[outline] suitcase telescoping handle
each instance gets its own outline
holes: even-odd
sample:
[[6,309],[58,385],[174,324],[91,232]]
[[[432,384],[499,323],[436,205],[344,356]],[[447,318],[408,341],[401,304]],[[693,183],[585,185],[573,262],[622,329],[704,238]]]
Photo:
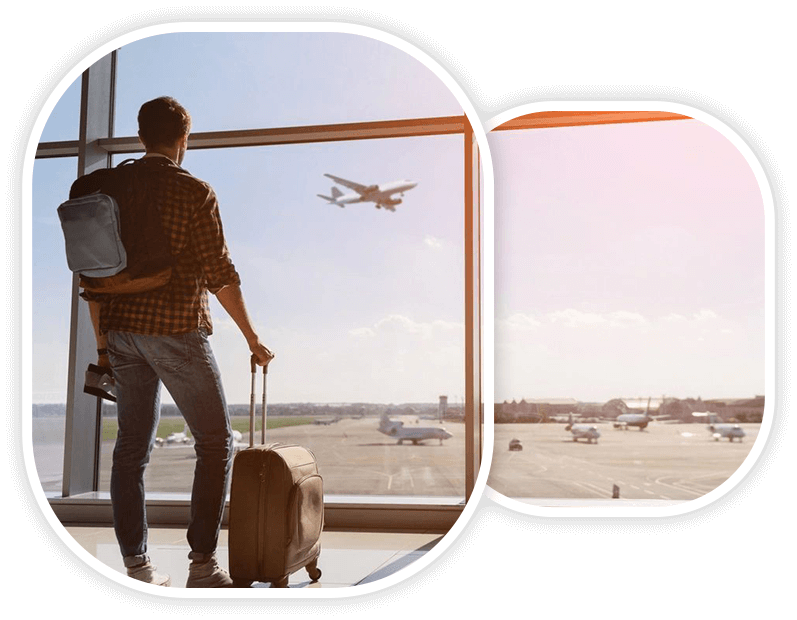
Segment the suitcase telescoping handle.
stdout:
[[[249,445],[250,449],[254,444],[255,422],[255,398],[257,359],[253,354],[250,361],[251,367],[251,383],[250,406],[250,422]],[[267,365],[263,366],[262,418],[261,445],[266,443],[266,415],[267,410],[266,395]]]

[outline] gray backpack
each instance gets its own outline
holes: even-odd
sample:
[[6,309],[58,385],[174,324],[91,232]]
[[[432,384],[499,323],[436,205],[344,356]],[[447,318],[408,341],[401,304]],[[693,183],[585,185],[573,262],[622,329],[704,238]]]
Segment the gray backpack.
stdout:
[[66,201],[58,207],[58,213],[65,239],[67,263],[70,270],[82,276],[101,278],[115,275],[123,270],[127,265],[127,255],[121,239],[121,230],[118,204],[114,198],[97,190],[89,195]]
[[125,160],[115,168],[102,169],[77,179],[70,190],[70,199],[57,208],[64,235],[67,261],[70,270],[80,275],[80,286],[91,292],[111,294],[134,294],[159,288],[169,282],[175,261],[162,226],[159,207],[148,189],[157,175],[174,173],[179,167],[160,158]]

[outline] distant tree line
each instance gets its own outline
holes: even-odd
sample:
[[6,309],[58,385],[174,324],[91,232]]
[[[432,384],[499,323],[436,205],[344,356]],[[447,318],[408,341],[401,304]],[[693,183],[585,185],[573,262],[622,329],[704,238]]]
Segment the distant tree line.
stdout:
[[[308,403],[267,403],[268,416],[294,416],[299,415],[352,417],[350,418],[380,416],[384,413],[397,416],[406,415],[436,415],[438,411],[438,403],[414,403],[397,405],[389,404],[365,403],[330,404]],[[66,407],[64,403],[32,404],[32,417],[64,417]],[[249,403],[227,405],[231,416],[249,416]],[[175,404],[161,403],[161,417],[177,417],[182,415]],[[116,417],[116,405],[108,401],[102,401],[102,417]],[[447,417],[452,418],[461,417],[462,413],[460,407],[448,405]],[[259,400],[256,404],[256,415],[261,415],[262,405]]]
[[[537,401],[529,402],[525,400],[499,403],[494,404],[495,423],[545,423],[562,421],[563,417],[572,413],[582,418],[613,419],[620,415],[628,413],[644,413],[647,409],[631,408],[620,398],[601,403],[588,403],[571,400],[544,402]],[[700,397],[683,399],[665,398],[657,407],[650,410],[651,415],[662,416],[685,423],[690,423],[704,420],[693,417],[692,412],[704,412],[713,413],[726,422],[758,423],[762,421],[765,401],[764,396],[756,396],[750,399],[716,399],[703,401]]]

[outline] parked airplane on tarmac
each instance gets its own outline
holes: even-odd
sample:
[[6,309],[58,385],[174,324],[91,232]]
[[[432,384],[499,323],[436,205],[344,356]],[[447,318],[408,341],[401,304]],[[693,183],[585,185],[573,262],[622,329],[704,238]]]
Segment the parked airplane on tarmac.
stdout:
[[249,445],[242,442],[243,436],[240,431],[234,429],[232,430],[233,440],[233,452],[235,455],[239,450],[246,449]]
[[410,441],[415,445],[422,441],[429,439],[438,439],[441,446],[444,439],[451,438],[453,435],[441,427],[429,427],[409,428],[405,427],[402,421],[391,421],[386,413],[381,416],[378,429],[381,433],[398,439],[398,444],[401,445],[405,440]]
[[188,427],[185,423],[183,432],[173,432],[168,435],[165,440],[160,437],[156,437],[155,441],[155,445],[159,447],[165,444],[172,445],[193,445],[193,439],[188,436]]
[[666,415],[651,416],[649,412],[650,410],[650,399],[649,397],[647,408],[645,413],[631,413],[618,415],[613,424],[614,428],[624,430],[628,430],[628,427],[638,427],[640,431],[644,430],[650,422],[670,417]]
[[591,424],[574,424],[572,413],[568,415],[568,423],[564,430],[571,432],[574,443],[579,439],[587,439],[587,443],[597,443],[600,433],[596,426]]
[[417,182],[409,180],[402,180],[380,185],[364,185],[324,173],[327,177],[352,190],[356,193],[344,194],[334,185],[331,189],[332,196],[316,194],[330,203],[342,208],[347,204],[373,202],[377,209],[382,208],[391,211],[395,211],[395,206],[402,203],[402,199],[393,197],[394,194],[400,194],[403,198],[404,192],[416,187]]
[[650,422],[655,420],[657,418],[645,413],[634,414],[631,413],[627,414],[622,414],[617,417],[613,424],[614,428],[624,430],[628,430],[628,427],[638,427],[640,431],[644,430]]
[[723,423],[717,423],[721,419],[716,414],[709,412],[693,412],[691,416],[698,417],[709,417],[709,423],[707,428],[712,434],[713,438],[718,441],[722,438],[728,438],[730,442],[733,442],[734,438],[738,438],[740,443],[746,434],[739,424]]

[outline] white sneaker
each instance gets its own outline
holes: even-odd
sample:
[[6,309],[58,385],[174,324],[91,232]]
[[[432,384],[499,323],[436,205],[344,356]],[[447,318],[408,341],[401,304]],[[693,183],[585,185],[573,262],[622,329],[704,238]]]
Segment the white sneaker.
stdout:
[[170,579],[169,575],[157,573],[157,567],[152,564],[147,556],[143,556],[143,562],[140,556],[132,556],[128,558],[124,558],[128,576],[132,578],[143,582],[166,587],[170,586]]
[[218,565],[216,554],[203,554],[192,552],[188,555],[192,561],[189,567],[189,575],[186,584],[186,588],[208,588],[233,587],[233,581],[229,574]]

